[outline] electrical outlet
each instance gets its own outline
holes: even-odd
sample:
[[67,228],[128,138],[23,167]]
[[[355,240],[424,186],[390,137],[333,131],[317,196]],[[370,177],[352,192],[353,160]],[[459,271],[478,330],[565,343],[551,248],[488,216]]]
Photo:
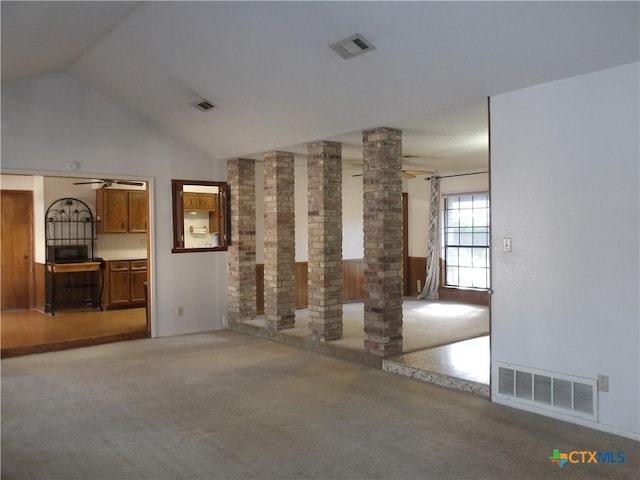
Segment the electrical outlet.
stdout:
[[183,314],[183,307],[181,306],[180,305],[177,309],[177,314],[178,316],[182,316]]
[[609,390],[609,376],[605,375],[598,374],[597,379],[598,392],[599,391],[608,392]]

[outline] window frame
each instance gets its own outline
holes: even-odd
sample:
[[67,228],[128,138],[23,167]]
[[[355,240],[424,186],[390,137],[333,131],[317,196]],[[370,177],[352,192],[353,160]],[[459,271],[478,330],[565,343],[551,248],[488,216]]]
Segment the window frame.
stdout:
[[[443,202],[442,213],[442,255],[444,262],[442,285],[448,288],[473,289],[487,291],[491,290],[491,230],[490,219],[491,203],[489,191],[480,191],[449,193],[442,195]],[[449,217],[448,212],[456,209],[449,208],[451,200],[455,198],[459,201],[461,197],[472,196],[486,196],[486,207],[478,207],[478,209],[486,208],[486,224],[475,227],[473,220],[473,203],[471,208],[472,224],[470,227],[463,227],[471,230],[465,233],[471,234],[471,243],[467,244],[460,241],[461,230],[457,230],[458,238],[458,243],[449,243],[449,237],[451,227],[448,224]],[[480,267],[469,267],[457,265],[450,265],[449,261],[448,248],[458,248],[458,254],[461,248],[467,249],[471,249],[471,261],[473,264],[473,253],[474,249],[481,249],[486,251],[486,266]],[[460,281],[460,268],[468,268],[485,271],[485,286],[462,285]],[[474,235],[478,233],[486,235],[486,245],[476,245]],[[449,280],[449,268],[454,268],[458,269],[458,279],[455,283]],[[485,229],[485,231],[475,232],[475,228]],[[458,225],[458,229],[464,228]]]
[[[230,204],[229,187],[227,182],[194,180],[185,180],[171,179],[171,186],[172,192],[173,238],[172,253],[182,253],[227,251],[230,244],[231,246]],[[218,208],[220,213],[219,224],[221,228],[220,235],[220,246],[216,247],[205,247],[185,248],[184,215],[184,185],[193,186],[213,186],[218,187],[220,194],[218,198]]]

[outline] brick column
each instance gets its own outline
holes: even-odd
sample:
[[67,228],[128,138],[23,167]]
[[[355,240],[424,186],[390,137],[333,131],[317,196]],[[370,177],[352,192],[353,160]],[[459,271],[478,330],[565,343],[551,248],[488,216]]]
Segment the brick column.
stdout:
[[266,153],[264,159],[264,204],[265,226],[264,240],[265,250],[264,276],[265,312],[266,328],[272,330],[280,330],[295,327],[295,235],[294,184],[294,157],[292,153],[275,151]]
[[310,338],[317,341],[323,341],[341,339],[343,334],[342,307],[343,274],[342,265],[342,168],[341,143],[320,141],[307,145],[308,157],[308,301]]
[[231,243],[228,248],[228,304],[229,326],[256,317],[256,205],[255,182],[255,161],[250,159],[232,159],[227,161],[227,174],[231,205]]
[[382,357],[391,357],[402,353],[402,293],[403,289],[402,250],[403,230],[402,207],[402,131],[390,128],[378,128],[363,132],[363,149],[364,167],[363,178],[365,289],[364,312],[365,349],[370,354]]

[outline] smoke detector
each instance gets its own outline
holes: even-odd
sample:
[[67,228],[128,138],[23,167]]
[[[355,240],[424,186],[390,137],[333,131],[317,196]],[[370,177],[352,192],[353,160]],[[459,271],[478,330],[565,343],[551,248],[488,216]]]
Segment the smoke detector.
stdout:
[[367,52],[376,48],[360,34],[358,33],[346,39],[331,45],[329,47],[344,59],[349,59],[366,52]]
[[192,103],[193,106],[199,110],[205,112],[206,112],[214,109],[218,107],[207,99],[201,99]]

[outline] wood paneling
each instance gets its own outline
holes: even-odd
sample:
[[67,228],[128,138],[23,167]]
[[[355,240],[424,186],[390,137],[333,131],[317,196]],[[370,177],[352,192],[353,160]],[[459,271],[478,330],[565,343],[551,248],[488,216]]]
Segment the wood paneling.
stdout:
[[[343,296],[343,302],[359,301],[364,298],[364,259],[351,259],[349,260],[343,260],[343,275],[344,279]],[[307,262],[296,262],[295,266],[296,288],[296,309],[308,308],[308,283]],[[258,315],[264,314],[264,264],[256,264],[256,279],[257,295],[256,306]]]
[[307,262],[296,262],[294,268],[295,272],[296,290],[296,309],[307,308],[308,304],[308,266]]
[[364,259],[348,259],[343,261],[343,276],[344,280],[343,289],[343,302],[347,302],[360,301],[364,299],[365,293],[364,289],[365,283],[364,268],[365,266]]
[[[343,302],[363,301],[365,294],[364,259],[349,259],[343,261]],[[490,295],[486,290],[468,289],[441,286],[439,290],[440,299],[472,304],[489,305]],[[407,296],[417,296],[424,286],[426,275],[426,267],[427,261],[426,257],[408,257],[407,290]],[[296,309],[308,308],[307,262],[296,262],[295,266],[296,280]],[[264,315],[264,264],[256,264],[257,297],[257,315]],[[420,283],[420,290],[417,284],[418,279]]]
[[36,263],[34,271],[35,279],[35,308],[41,312],[45,312],[46,306],[46,273],[45,264],[40,263]]
[[488,306],[490,302],[490,295],[487,290],[473,289],[449,287],[440,286],[439,291],[439,300],[452,301],[463,303],[480,305],[484,305]]
[[264,314],[264,264],[256,264],[256,288],[257,286],[256,294],[257,292],[256,300],[257,314],[260,315]]
[[[427,261],[426,257],[409,257],[408,265],[409,265],[407,274],[408,282],[407,295],[414,296],[419,294],[424,286],[426,277],[426,267]],[[420,288],[418,288],[418,280],[420,283]]]

